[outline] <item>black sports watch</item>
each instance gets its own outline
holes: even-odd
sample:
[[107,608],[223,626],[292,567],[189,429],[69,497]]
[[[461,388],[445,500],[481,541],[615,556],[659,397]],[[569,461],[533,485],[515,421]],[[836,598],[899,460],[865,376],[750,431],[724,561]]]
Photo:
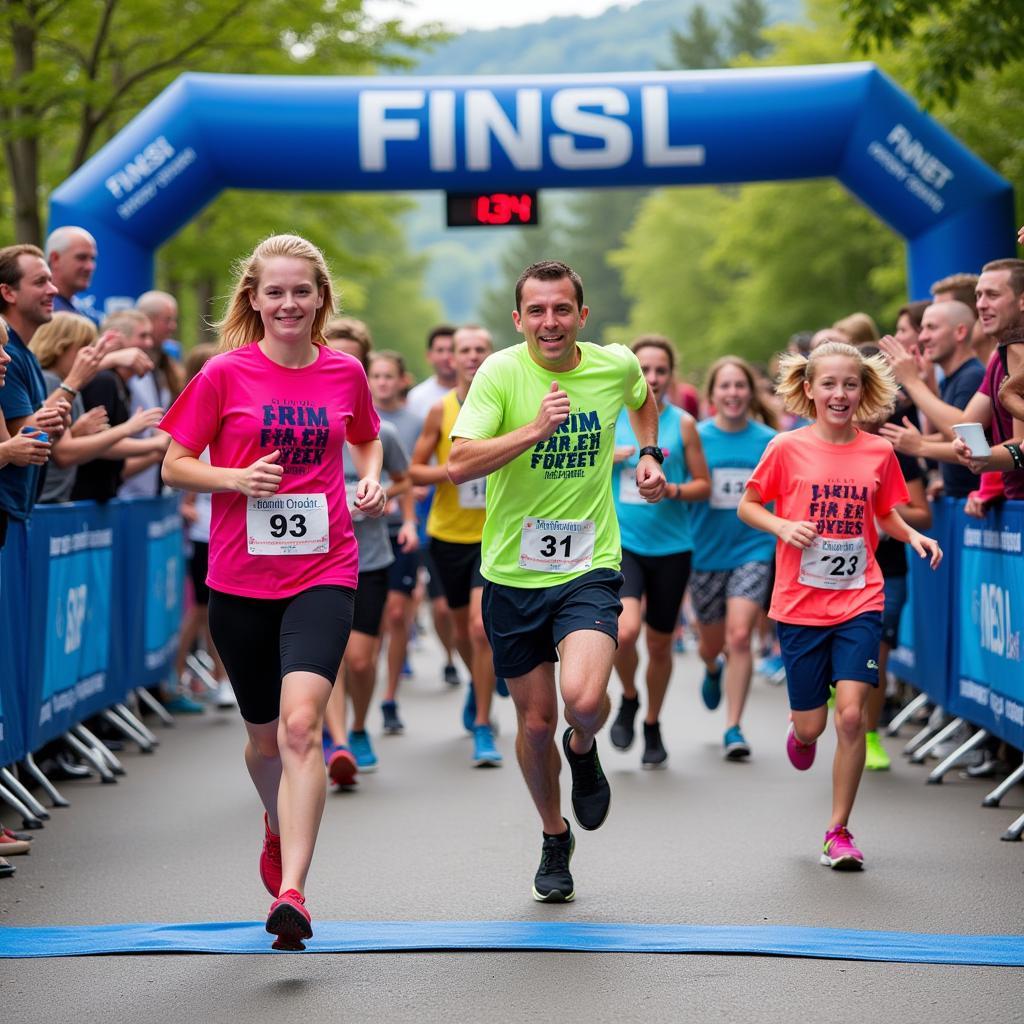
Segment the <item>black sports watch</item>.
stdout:
[[645,446],[640,449],[638,458],[647,455],[653,457],[659,464],[663,464],[664,460],[664,453],[661,447],[655,446]]

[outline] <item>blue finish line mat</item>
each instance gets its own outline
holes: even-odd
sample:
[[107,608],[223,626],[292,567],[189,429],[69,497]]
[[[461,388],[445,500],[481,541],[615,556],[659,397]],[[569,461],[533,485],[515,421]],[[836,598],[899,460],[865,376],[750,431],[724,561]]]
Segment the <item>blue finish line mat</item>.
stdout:
[[[307,941],[307,953],[366,953],[444,951],[555,951],[674,954],[725,954],[887,962],[985,966],[1024,966],[1024,937],[863,931],[791,926],[754,926],[654,925],[545,922],[360,922],[314,921],[314,937]],[[215,922],[180,924],[126,924],[48,927],[0,927],[0,957],[13,958],[134,954],[271,954],[271,939],[260,922]]]

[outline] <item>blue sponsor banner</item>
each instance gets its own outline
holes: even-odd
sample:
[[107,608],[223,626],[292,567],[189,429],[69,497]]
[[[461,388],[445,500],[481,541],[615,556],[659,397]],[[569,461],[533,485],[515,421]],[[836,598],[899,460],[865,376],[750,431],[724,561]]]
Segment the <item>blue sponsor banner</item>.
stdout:
[[184,561],[184,538],[177,496],[162,498],[132,500],[121,503],[121,538],[125,546],[125,556],[121,562],[125,575],[126,593],[135,592],[140,599],[124,610],[125,634],[126,667],[132,686],[152,686],[165,680],[176,653],[183,607]]
[[124,692],[112,670],[111,641],[114,613],[119,598],[117,576],[114,570],[116,510],[86,502],[68,505],[36,507],[28,531],[28,554],[32,572],[28,609],[28,679],[25,726],[30,751],[68,730],[71,726],[120,699]]
[[926,533],[938,541],[944,556],[937,570],[932,570],[928,559],[923,559],[907,545],[908,573],[908,598],[901,618],[897,649],[890,654],[890,668],[893,674],[927,693],[934,702],[946,705],[948,692],[953,641],[953,613],[951,595],[955,593],[954,586],[958,539],[953,530],[954,515],[958,504],[954,499],[944,498],[932,503],[933,525]]
[[1024,748],[1024,666],[1020,641],[1024,624],[1024,502],[1007,502],[979,521],[958,510],[955,521],[955,542],[959,548],[958,586],[954,592],[956,604],[953,674],[947,708],[1019,748]]
[[9,525],[6,545],[0,549],[0,765],[7,765],[22,758],[26,752],[23,722],[27,680],[23,641],[29,590],[25,527],[23,523],[12,520]]

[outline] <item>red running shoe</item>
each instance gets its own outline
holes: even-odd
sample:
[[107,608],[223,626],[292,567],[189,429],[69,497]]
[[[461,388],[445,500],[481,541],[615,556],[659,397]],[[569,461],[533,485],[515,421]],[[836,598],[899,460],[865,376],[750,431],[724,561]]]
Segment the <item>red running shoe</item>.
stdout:
[[276,898],[279,893],[282,881],[282,866],[280,840],[280,836],[275,834],[270,830],[268,817],[265,812],[265,836],[259,862],[259,868],[261,880],[270,894]]
[[278,936],[271,948],[285,950],[304,950],[305,946],[302,940],[312,938],[311,918],[304,905],[304,897],[296,890],[292,889],[283,893],[271,906],[266,925],[266,932]]
[[355,758],[351,751],[346,746],[340,745],[333,749],[327,761],[328,776],[333,784],[344,787],[355,785],[357,781],[358,766]]

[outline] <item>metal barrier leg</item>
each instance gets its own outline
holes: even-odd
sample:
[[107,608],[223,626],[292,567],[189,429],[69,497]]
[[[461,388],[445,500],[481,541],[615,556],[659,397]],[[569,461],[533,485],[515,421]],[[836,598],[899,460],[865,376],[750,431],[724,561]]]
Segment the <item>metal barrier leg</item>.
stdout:
[[1015,785],[1024,779],[1024,763],[1022,763],[984,798],[981,806],[988,807],[998,807],[1003,796]]
[[112,709],[107,709],[100,713],[101,717],[108,723],[122,733],[125,737],[138,745],[142,753],[152,753],[154,745],[148,741],[145,736],[125,720]]
[[1024,830],[1024,813],[1019,818],[1014,821],[1006,832],[1000,837],[1002,841],[1020,841]]
[[96,752],[92,747],[82,741],[70,731],[63,735],[63,739],[79,757],[86,761],[99,775],[103,784],[112,784],[117,782],[116,778],[101,755]]
[[159,746],[159,740],[156,736],[133,712],[126,704],[120,702],[113,705],[112,710],[118,715],[141,735],[145,738],[148,743],[153,747]]
[[96,753],[107,765],[115,775],[121,776],[127,774],[121,762],[111,750],[83,724],[77,724],[72,728],[72,732],[93,749]]
[[219,685],[217,681],[212,675],[203,661],[198,658],[196,654],[189,653],[186,657],[186,664],[189,668],[202,682],[211,692],[216,692]]
[[21,816],[24,828],[32,830],[44,828],[44,822],[33,814],[28,807],[19,800],[11,791],[0,785],[0,799],[6,803],[17,813]]
[[155,713],[165,726],[172,727],[176,725],[174,717],[143,687],[138,687],[134,692],[141,703],[146,705],[149,709]]
[[935,727],[927,722],[907,743],[903,749],[902,755],[908,757],[923,744],[931,740],[938,732],[942,727]]
[[916,747],[910,757],[911,763],[918,764],[922,763],[929,752],[945,740],[950,738],[965,721],[961,718],[957,717],[920,745]]
[[928,698],[926,694],[921,693],[904,706],[892,719],[887,727],[887,735],[894,736],[898,735],[899,729],[920,709],[928,704]]
[[57,789],[44,773],[39,768],[32,755],[28,753],[23,761],[26,770],[49,797],[54,807],[69,807],[70,803]]
[[50,818],[49,812],[45,808],[24,786],[16,776],[6,766],[0,769],[0,782],[20,800],[30,811],[32,815],[44,821]]
[[941,784],[946,773],[957,764],[962,756],[972,750],[987,739],[989,735],[986,730],[982,729],[974,733],[969,739],[946,758],[930,773],[926,780],[927,784]]

